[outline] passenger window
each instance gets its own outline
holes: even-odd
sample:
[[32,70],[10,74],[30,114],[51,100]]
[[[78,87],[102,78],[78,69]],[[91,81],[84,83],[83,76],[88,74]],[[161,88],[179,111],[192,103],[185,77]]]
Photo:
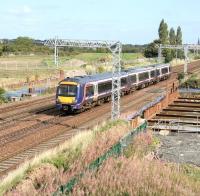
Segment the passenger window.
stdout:
[[98,93],[103,93],[109,91],[113,90],[112,89],[112,81],[107,81],[109,82],[99,83],[98,86]]
[[168,68],[166,67],[167,68],[162,68],[162,74],[164,74],[168,73]]
[[151,78],[155,77],[155,71],[153,71],[155,70],[151,71],[150,75],[151,73]]
[[143,81],[144,80],[149,79],[149,73],[147,72],[143,72],[145,73],[140,73],[139,76],[139,81]]
[[156,70],[156,75],[159,76],[160,74],[160,70]]
[[127,82],[126,78],[121,78],[121,86],[125,86],[127,83]]
[[132,75],[130,78],[131,82],[132,83],[136,83],[136,75]]

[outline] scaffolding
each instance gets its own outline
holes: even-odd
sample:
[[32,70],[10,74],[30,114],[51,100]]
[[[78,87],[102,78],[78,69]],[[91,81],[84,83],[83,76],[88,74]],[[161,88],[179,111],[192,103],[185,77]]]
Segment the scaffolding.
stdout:
[[58,53],[58,48],[63,47],[67,47],[88,48],[104,48],[109,49],[109,50],[112,54],[113,59],[112,74],[112,102],[111,117],[114,121],[114,119],[118,119],[120,116],[120,96],[121,82],[120,78],[121,74],[121,54],[122,46],[121,42],[117,41],[109,41],[89,40],[76,40],[64,39],[60,39],[56,38],[47,40],[45,41],[44,45],[54,48],[54,62],[57,67],[58,67],[59,58]]

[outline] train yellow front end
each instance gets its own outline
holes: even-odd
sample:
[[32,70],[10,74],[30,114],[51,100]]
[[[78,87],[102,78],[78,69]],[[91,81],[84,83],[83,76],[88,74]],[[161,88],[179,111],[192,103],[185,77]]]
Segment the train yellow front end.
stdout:
[[58,109],[68,111],[73,111],[76,107],[77,100],[78,88],[78,83],[74,82],[66,81],[61,81],[57,89],[56,100],[56,105]]

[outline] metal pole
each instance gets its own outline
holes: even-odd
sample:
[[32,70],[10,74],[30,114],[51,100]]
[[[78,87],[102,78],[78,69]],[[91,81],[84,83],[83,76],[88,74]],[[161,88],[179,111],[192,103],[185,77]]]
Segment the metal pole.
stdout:
[[110,49],[112,52],[113,58],[112,75],[112,103],[111,116],[112,120],[118,119],[120,116],[120,102],[121,84],[121,77],[120,79],[121,73],[121,53],[122,47],[120,42],[119,42],[117,43],[116,43],[115,47],[111,47]]
[[160,46],[158,48],[158,62],[161,63],[162,53],[162,44],[160,44]]
[[56,60],[56,67],[58,68],[59,63],[58,54],[59,50],[58,49],[60,48],[57,47]]
[[54,50],[54,63],[57,67],[57,37],[55,37]]
[[185,62],[184,67],[184,74],[187,75],[188,71],[188,46],[186,45],[185,44],[184,49]]

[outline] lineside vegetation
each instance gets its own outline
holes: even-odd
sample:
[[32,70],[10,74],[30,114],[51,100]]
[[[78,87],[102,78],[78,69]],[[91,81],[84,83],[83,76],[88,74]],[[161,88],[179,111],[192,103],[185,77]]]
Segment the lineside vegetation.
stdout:
[[[150,131],[136,137],[133,142],[124,152],[122,156],[107,159],[98,170],[87,171],[83,177],[74,188],[70,195],[197,195],[200,191],[200,169],[196,167],[188,165],[181,165],[179,168],[176,164],[163,162],[156,159],[153,153],[159,144],[159,140],[152,135]],[[0,194],[11,195],[25,195],[31,192],[34,195],[51,195],[57,190],[59,186],[68,182],[73,177],[83,171],[85,167],[99,156],[103,154],[125,134],[130,130],[129,125],[122,121],[104,123],[104,125],[97,128],[92,131],[81,133],[74,138],[58,148],[47,152],[37,157],[32,161],[25,164],[15,173],[10,174],[5,180],[0,183]]]

